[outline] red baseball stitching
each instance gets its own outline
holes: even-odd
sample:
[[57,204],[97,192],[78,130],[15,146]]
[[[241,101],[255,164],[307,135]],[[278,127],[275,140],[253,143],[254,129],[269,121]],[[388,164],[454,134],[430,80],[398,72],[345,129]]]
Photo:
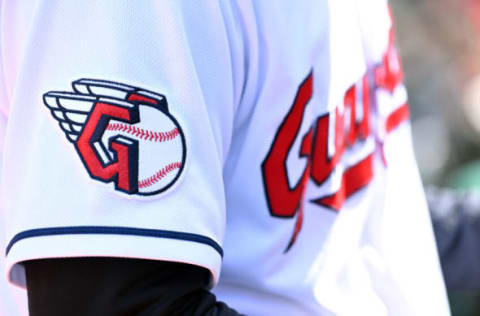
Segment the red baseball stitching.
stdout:
[[182,162],[175,162],[170,164],[169,164],[163,168],[147,179],[141,180],[138,183],[138,188],[140,189],[149,187],[155,184],[161,180],[168,174],[173,171],[180,168],[182,164],[180,163]]
[[130,125],[118,123],[111,123],[107,126],[106,130],[113,131],[118,131],[127,133],[137,137],[143,140],[155,142],[162,142],[169,141],[173,139],[179,135],[179,131],[178,128],[175,128],[170,131],[166,132],[156,132],[137,127]]

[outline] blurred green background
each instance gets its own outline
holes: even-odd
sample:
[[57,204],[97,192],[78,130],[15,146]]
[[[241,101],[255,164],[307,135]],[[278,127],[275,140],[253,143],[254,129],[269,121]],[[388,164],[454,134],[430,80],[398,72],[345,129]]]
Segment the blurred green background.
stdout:
[[[395,18],[395,26],[397,34],[397,43],[403,62],[412,115],[412,128],[417,159],[424,183],[428,185],[445,186],[463,189],[475,189],[480,191],[480,0],[390,0]],[[480,291],[459,292],[449,288],[449,295],[453,316],[467,316],[480,315]]]

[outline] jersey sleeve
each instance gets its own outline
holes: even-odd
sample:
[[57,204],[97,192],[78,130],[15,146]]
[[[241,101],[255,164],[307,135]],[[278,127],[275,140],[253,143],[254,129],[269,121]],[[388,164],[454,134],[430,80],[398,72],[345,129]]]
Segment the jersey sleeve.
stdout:
[[237,94],[241,73],[233,71],[236,42],[229,34],[233,28],[225,18],[228,13],[226,5],[198,2],[134,2],[109,0],[101,3],[75,3],[60,1],[39,1],[35,21],[15,77],[9,79],[15,87],[15,94],[9,110],[1,185],[2,208],[7,218],[7,261],[9,276],[14,283],[24,285],[24,273],[20,262],[33,259],[65,257],[111,257],[142,258],[187,263],[203,267],[211,271],[213,283],[218,280],[223,252],[222,248],[225,220],[225,201],[222,172],[224,160],[229,149]]
[[[8,283],[5,277],[6,273],[6,263],[5,256],[1,254],[0,259],[0,315],[11,315],[13,316],[28,315],[28,308],[26,292],[23,289],[17,288]],[[2,173],[3,152],[4,150],[5,132],[7,124],[7,108],[6,108],[8,101],[6,85],[5,86],[4,68],[2,62],[2,56],[1,43],[0,45],[0,176]],[[0,207],[0,249],[5,249],[6,244],[5,239],[5,232],[6,228],[5,223],[5,215]],[[0,6],[0,16],[2,11]]]

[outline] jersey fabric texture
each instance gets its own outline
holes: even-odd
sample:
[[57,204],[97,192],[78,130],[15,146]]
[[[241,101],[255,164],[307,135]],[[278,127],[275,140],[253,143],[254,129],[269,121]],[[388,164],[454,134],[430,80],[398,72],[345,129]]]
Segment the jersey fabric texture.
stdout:
[[24,286],[25,276],[21,261],[45,258],[94,256],[136,258],[181,262],[201,266],[211,271],[213,291],[220,300],[246,315],[449,315],[448,307],[426,204],[413,155],[408,120],[408,108],[399,60],[393,45],[393,31],[388,6],[385,0],[285,1],[116,1],[86,2],[38,0],[29,2],[2,0],[0,50],[3,97],[0,109],[6,120],[1,177],[1,211],[7,222],[7,274],[12,282]]

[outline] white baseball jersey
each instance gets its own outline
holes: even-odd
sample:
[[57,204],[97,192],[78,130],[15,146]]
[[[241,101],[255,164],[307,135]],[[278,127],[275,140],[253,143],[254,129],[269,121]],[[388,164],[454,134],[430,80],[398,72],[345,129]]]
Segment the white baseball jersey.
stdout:
[[13,283],[25,284],[21,261],[41,258],[91,256],[142,258],[195,264],[211,271],[213,292],[232,307],[248,315],[449,315],[448,308],[426,205],[411,148],[405,87],[393,42],[392,25],[386,0],[210,1],[60,1],[48,0],[24,1],[2,0],[0,47],[2,85],[6,92],[0,108],[7,119],[1,176],[1,210],[7,221],[6,246],[8,276]]

